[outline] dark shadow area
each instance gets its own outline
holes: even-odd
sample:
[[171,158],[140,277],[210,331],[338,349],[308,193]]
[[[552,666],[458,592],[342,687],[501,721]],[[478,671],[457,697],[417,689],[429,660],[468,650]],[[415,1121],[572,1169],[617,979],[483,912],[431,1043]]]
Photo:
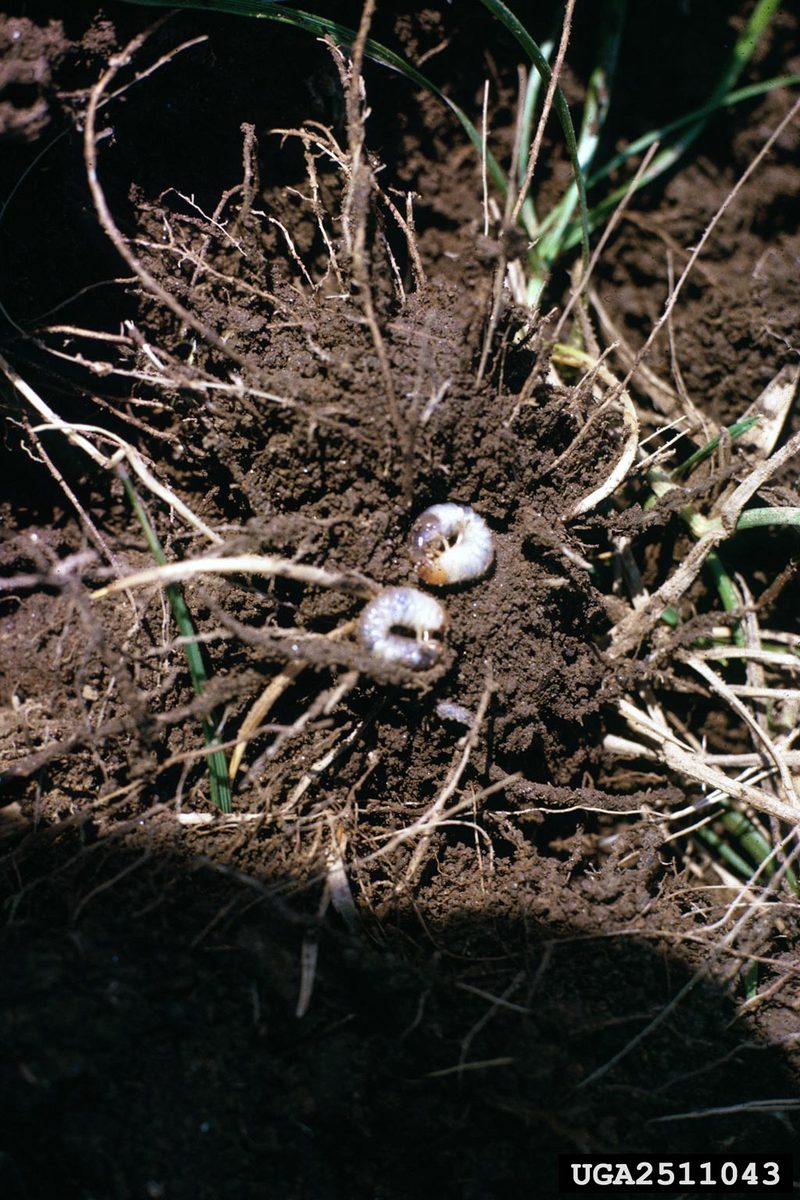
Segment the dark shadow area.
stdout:
[[[678,1120],[678,1115],[795,1094],[796,1086],[778,1049],[760,1045],[727,996],[710,984],[698,986],[643,1043],[594,1084],[582,1089],[581,1082],[627,1045],[687,983],[687,969],[666,946],[592,929],[597,912],[577,931],[525,918],[524,904],[514,919],[456,910],[443,922],[396,912],[381,924],[367,918],[361,936],[346,935],[337,918],[321,923],[314,990],[307,1016],[296,1018],[302,943],[313,926],[318,889],[281,900],[292,881],[235,879],[204,863],[154,849],[158,837],[136,836],[136,846],[81,845],[75,829],[25,841],[2,863],[5,916],[0,1012],[4,1050],[0,1107],[0,1178],[4,1200],[123,1200],[161,1196],[176,1200],[246,1200],[267,1195],[318,1200],[553,1196],[557,1153],[767,1153],[791,1150],[796,1138],[788,1115],[747,1112]],[[154,828],[163,834],[173,819],[164,817]]]

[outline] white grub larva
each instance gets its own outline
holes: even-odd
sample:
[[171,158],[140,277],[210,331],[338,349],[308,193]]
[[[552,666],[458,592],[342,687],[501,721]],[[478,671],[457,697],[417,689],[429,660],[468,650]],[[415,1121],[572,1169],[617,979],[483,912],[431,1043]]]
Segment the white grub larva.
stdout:
[[359,635],[364,648],[375,657],[385,663],[395,664],[414,670],[423,670],[432,667],[440,655],[442,647],[432,636],[445,630],[447,623],[447,614],[442,605],[432,597],[412,587],[390,587],[381,592],[364,607],[359,622]]
[[418,517],[411,530],[410,541],[411,556],[420,579],[426,584],[439,587],[456,584],[479,578],[489,570],[494,557],[493,535],[484,519],[468,507],[453,503],[432,505]]

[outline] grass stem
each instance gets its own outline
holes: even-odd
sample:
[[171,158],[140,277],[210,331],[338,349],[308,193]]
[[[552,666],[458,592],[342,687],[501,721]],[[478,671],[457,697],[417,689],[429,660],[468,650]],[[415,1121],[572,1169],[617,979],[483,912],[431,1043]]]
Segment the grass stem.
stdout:
[[[175,621],[184,640],[184,650],[194,692],[199,696],[203,694],[208,678],[201,650],[196,640],[196,632],[182,592],[174,583],[165,587]],[[201,720],[205,744],[212,749],[207,757],[211,797],[213,804],[224,813],[231,813],[231,794],[228,779],[227,761],[224,751],[212,748],[219,744],[220,738],[212,722],[207,716]],[[126,471],[118,466],[117,471],[136,516],[142,528],[151,553],[159,566],[165,566],[168,561],[144,506]]]

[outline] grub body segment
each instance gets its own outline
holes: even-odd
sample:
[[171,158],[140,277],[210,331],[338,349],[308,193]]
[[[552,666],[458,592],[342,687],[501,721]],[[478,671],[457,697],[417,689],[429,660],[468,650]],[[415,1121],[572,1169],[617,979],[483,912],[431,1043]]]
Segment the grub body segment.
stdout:
[[418,517],[411,530],[410,543],[411,557],[420,580],[432,587],[443,587],[479,579],[489,571],[494,558],[494,540],[492,532],[483,517],[467,506],[454,503],[444,503],[431,506]]
[[412,587],[390,587],[381,592],[365,606],[359,621],[359,637],[365,649],[376,658],[384,662],[403,666],[412,670],[425,670],[433,666],[441,654],[442,646],[435,636],[444,632],[447,624],[447,614],[442,605],[432,597]]

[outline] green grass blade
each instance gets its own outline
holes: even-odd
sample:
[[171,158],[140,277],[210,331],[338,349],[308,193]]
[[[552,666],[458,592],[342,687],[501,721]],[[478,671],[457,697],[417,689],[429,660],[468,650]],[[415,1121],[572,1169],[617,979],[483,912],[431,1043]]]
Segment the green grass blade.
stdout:
[[[800,85],[800,74],[789,74],[747,86],[730,93],[717,103],[708,104],[640,137],[594,172],[587,181],[587,186],[592,187],[628,160],[649,148],[656,141],[662,142],[673,133],[690,125],[701,117],[708,118],[721,109],[728,108],[782,87],[794,87]],[[632,188],[630,182],[616,189],[590,210],[589,217],[590,231],[600,226]],[[645,187],[676,162],[679,156],[668,149],[657,155],[636,185],[636,192]],[[580,241],[581,229],[574,223],[569,227],[562,244],[564,250],[572,248]],[[542,224],[543,231],[556,216],[553,212]]]
[[[788,74],[744,86],[726,94],[721,100],[708,103],[656,129],[652,130],[633,141],[623,150],[593,172],[588,180],[588,186],[593,186],[635,156],[645,151],[656,141],[663,142],[673,134],[702,118],[709,118],[722,109],[729,108],[782,87],[797,86],[800,82],[800,74]],[[623,187],[617,198],[627,190]],[[597,210],[590,211],[590,219]]]
[[745,28],[735,42],[727,63],[709,99],[710,112],[700,117],[686,128],[673,146],[666,148],[653,164],[654,169],[659,159],[663,159],[658,173],[666,172],[683,155],[704,130],[712,113],[719,107],[725,96],[733,87],[766,31],[780,5],[780,0],[759,0]]
[[759,0],[744,29],[735,43],[727,65],[719,81],[711,100],[718,99],[730,90],[749,61],[758,44],[780,7],[781,0]]
[[[533,123],[542,82],[542,78],[537,71],[531,70],[528,76],[519,127],[518,138],[519,142],[517,157],[518,162],[517,181],[518,188],[522,186],[526,175],[530,151],[533,139]],[[533,198],[529,193],[525,198],[520,213],[520,220],[532,242],[538,238],[538,219]],[[554,47],[552,40],[541,45],[542,52],[549,63]]]
[[[722,815],[722,824],[726,834],[734,839],[733,843],[722,837],[709,825],[702,826],[694,831],[695,835],[722,858],[739,876],[743,881],[748,881],[752,876],[754,868],[763,867],[763,874],[770,878],[777,872],[778,866],[771,846],[746,815],[726,803],[726,808]],[[798,880],[795,872],[788,870],[786,874],[786,882],[793,895],[798,896]]]
[[[711,580],[716,590],[724,610],[728,613],[743,609],[743,600],[730,574],[716,550],[711,550],[707,555],[704,565],[704,570]],[[746,635],[741,623],[737,621],[732,631],[732,638],[734,645],[741,647],[746,646]]]
[[[645,150],[656,141],[664,141],[670,134],[691,124],[701,117],[709,117],[722,108],[728,108],[782,87],[792,87],[800,85],[800,74],[789,74],[747,86],[730,93],[718,103],[708,104],[640,137],[593,174],[588,181],[588,187],[593,186],[629,159]],[[590,231],[601,225],[618,204],[632,190],[630,182],[616,189],[589,211]],[[674,164],[680,156],[668,148],[655,158],[638,182],[635,190],[641,190]],[[565,236],[563,246],[565,250],[573,247],[580,240],[581,230],[573,223]]]
[[[554,104],[561,127],[577,190],[580,218],[580,239],[584,263],[588,265],[589,253],[589,220],[585,181],[579,160],[576,137],[569,109],[562,89],[557,85],[554,96]],[[516,16],[501,0],[481,0],[484,5],[508,30],[521,46],[544,81],[549,84],[552,71],[542,51]]]
[[[743,850],[757,867],[766,862],[765,871],[769,877],[775,874],[778,866],[769,843],[761,834],[745,814],[731,807],[723,816],[723,823],[727,831],[738,840]],[[786,881],[791,891],[796,895],[798,894],[798,881],[795,873],[790,869],[786,873]]]
[[791,526],[800,527],[800,508],[787,506],[776,508],[760,508],[748,510],[740,514],[736,527],[737,531],[768,526]]
[[[608,114],[627,9],[627,0],[606,0],[602,17],[597,62],[589,80],[578,142],[578,159],[583,177],[587,176],[595,156]],[[578,196],[574,180],[550,216],[548,233],[537,244],[537,252],[544,263],[551,264],[561,255],[565,232],[572,217]]]
[[[800,507],[784,506],[780,507],[764,507],[748,510],[740,514],[736,526],[737,531],[770,526],[791,526],[800,527]],[[694,467],[709,457],[719,445],[722,435],[717,435],[679,464],[666,477],[668,484],[689,474]],[[754,427],[760,420],[759,415],[741,419],[729,426],[725,431],[733,441]]]
[[[520,128],[520,148],[518,158],[518,186],[523,183],[527,169],[530,149],[533,139],[533,123],[542,83],[542,77],[538,71],[533,71],[529,74]],[[545,60],[549,63],[554,47],[554,41],[543,42],[540,48]]]
[[[193,688],[198,696],[202,695],[208,679],[202,654],[196,639],[196,633],[182,592],[176,585],[168,585],[166,591],[176,624],[182,636],[186,639],[184,649]],[[226,757],[223,751],[212,749],[207,758],[212,803],[224,813],[231,813],[231,798]],[[135,514],[142,528],[151,553],[159,566],[166,565],[167,559],[147,513],[127,473],[119,467],[118,472]],[[205,745],[211,747],[219,744],[219,738],[211,721],[203,717],[202,726]]]
[[[709,457],[719,445],[722,435],[717,435],[711,439],[671,471],[671,478],[675,479],[689,474],[694,467]],[[727,427],[726,431],[732,441],[747,432],[757,424],[760,418],[756,415],[734,423]]]
[[723,838],[709,826],[702,826],[693,832],[708,848],[718,854],[733,870],[744,881],[750,879],[753,873],[753,865],[743,857]]
[[[648,473],[648,479],[653,493],[644,503],[645,512],[651,510],[659,498],[672,492],[679,486],[677,479],[685,475],[700,462],[708,458],[719,445],[722,435],[717,435],[671,471],[654,470]],[[711,550],[706,557],[704,572],[710,579],[726,612],[736,611],[742,607],[742,598],[722,559],[716,550]],[[709,528],[711,523],[687,504],[680,511],[680,515],[694,537],[699,538]],[[753,427],[759,420],[758,416],[744,419],[728,427],[726,432],[733,440]],[[734,645],[741,646],[746,644],[745,632],[738,621],[731,632]]]
[[[588,182],[590,186],[635,154],[645,149],[656,140],[663,141],[672,134],[681,132],[681,136],[671,145],[664,148],[656,157],[638,184],[637,190],[670,169],[703,131],[711,116],[719,109],[752,97],[778,86],[784,86],[800,81],[797,75],[781,77],[764,84],[757,84],[733,93],[731,89],[749,60],[780,6],[780,0],[760,0],[741,34],[734,44],[728,60],[707,104],[684,117],[642,137],[613,159]],[[595,228],[627,193],[630,187],[623,187],[605,199],[599,209],[590,213],[590,228]],[[579,230],[572,230],[564,248],[576,244],[580,236]]]

